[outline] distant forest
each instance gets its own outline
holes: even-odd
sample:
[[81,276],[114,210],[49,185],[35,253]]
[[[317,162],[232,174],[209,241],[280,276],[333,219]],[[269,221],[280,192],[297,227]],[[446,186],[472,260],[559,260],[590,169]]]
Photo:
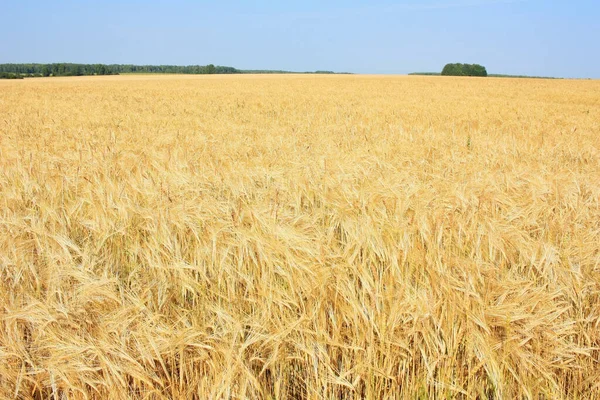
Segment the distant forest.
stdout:
[[15,74],[27,77],[50,76],[73,76],[96,75],[114,75],[124,73],[162,73],[185,74],[230,74],[241,73],[241,71],[231,67],[210,65],[202,66],[198,65],[190,66],[160,65],[147,65],[113,64],[109,65],[103,64],[83,64],[67,63],[37,64],[31,63],[29,64],[0,64],[0,73],[11,74]]
[[[67,76],[110,75],[140,73],[189,74],[232,74],[255,73],[263,74],[272,73],[295,73],[290,71],[254,70],[240,70],[232,67],[224,66],[216,66],[212,64],[203,66],[201,65],[179,66],[175,65],[144,65],[122,64],[87,64],[65,63],[39,64],[35,63],[21,64],[14,63],[10,64],[0,64],[0,79],[16,79],[28,77]],[[317,71],[313,72],[302,72],[305,73],[328,74],[334,74],[334,71]]]

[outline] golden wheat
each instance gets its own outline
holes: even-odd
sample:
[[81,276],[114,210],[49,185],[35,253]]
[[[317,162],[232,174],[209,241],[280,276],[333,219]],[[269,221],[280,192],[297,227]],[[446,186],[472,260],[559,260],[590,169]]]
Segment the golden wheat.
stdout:
[[34,79],[0,84],[0,397],[5,398],[263,399],[516,398],[600,398],[600,81],[481,79],[426,77],[300,76],[134,76]]

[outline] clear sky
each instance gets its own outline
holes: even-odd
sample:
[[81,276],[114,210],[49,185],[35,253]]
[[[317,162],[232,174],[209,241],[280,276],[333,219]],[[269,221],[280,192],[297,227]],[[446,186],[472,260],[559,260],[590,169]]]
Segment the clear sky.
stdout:
[[446,62],[481,63],[492,73],[600,78],[600,0],[371,0],[238,1],[228,0],[217,2],[182,0],[56,0],[50,1],[0,0],[0,62],[52,62],[202,65],[211,63],[244,69],[329,70],[363,73],[406,73],[416,71],[440,71]]

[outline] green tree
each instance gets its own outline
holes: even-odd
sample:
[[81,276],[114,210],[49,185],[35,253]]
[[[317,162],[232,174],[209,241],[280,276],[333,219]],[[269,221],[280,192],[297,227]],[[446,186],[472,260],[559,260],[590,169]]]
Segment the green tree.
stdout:
[[441,75],[448,76],[472,76],[487,77],[487,71],[485,67],[478,64],[467,64],[456,63],[445,65],[442,71]]

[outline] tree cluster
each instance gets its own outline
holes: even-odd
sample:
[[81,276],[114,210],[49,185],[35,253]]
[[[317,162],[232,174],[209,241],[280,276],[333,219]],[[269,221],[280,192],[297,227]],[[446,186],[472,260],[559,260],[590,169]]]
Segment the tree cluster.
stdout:
[[485,67],[478,64],[467,64],[456,63],[452,64],[448,64],[442,69],[441,75],[446,76],[473,76],[486,77],[488,76],[487,71]]

